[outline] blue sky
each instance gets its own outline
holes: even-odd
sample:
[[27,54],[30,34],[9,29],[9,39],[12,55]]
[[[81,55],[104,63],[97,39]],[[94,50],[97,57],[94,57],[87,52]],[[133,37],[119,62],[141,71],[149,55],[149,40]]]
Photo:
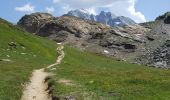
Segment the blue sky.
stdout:
[[170,11],[170,0],[139,0],[137,1],[135,6],[137,11],[141,11],[145,16],[148,21],[153,20],[158,16],[164,14],[166,12]]
[[0,17],[1,17],[13,23],[16,23],[23,15],[35,12],[47,12],[51,13],[55,16],[59,16],[65,13],[70,10],[83,8],[87,9],[90,13],[94,13],[95,14],[102,10],[110,11],[116,14],[117,15],[121,15],[129,17],[133,19],[138,22],[149,21],[153,20],[158,16],[168,11],[170,11],[170,0],[1,0],[0,9]]

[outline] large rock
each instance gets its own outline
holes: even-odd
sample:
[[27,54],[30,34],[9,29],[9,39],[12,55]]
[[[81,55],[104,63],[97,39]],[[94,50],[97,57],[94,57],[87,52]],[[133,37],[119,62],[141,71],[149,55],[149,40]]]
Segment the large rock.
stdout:
[[23,28],[27,31],[33,33],[37,33],[39,28],[48,21],[54,18],[51,14],[45,13],[34,13],[30,15],[26,15],[21,18],[17,24]]

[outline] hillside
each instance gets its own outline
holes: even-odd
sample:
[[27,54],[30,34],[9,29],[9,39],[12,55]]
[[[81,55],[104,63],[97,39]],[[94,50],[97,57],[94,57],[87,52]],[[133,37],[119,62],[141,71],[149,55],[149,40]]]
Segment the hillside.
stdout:
[[57,56],[56,49],[56,44],[53,42],[41,37],[35,36],[26,32],[14,26],[8,22],[2,19],[0,19],[0,81],[0,100],[19,100],[21,97],[24,84],[25,83],[29,81],[29,76],[30,78],[33,69],[42,68],[54,62],[55,62],[56,56]]
[[[129,61],[136,61],[136,63],[150,65],[155,64],[155,62],[164,62],[169,65],[169,40],[168,42],[169,34],[169,24],[163,20],[169,19],[165,14],[165,17],[160,17],[155,21],[133,26],[127,25],[120,27],[116,27],[114,28],[100,23],[69,16],[62,16],[57,18],[47,13],[34,13],[29,15],[25,15],[18,23],[20,27],[15,26],[0,18],[0,80],[0,100],[18,100],[22,97],[27,98],[25,100],[31,100],[28,98],[42,98],[41,94],[45,93],[47,98],[49,96],[55,100],[96,100],[121,100],[119,99],[128,100],[162,100],[170,98],[169,94],[170,74],[169,70],[158,69],[136,64],[129,63]],[[58,42],[62,42],[57,49],[58,55],[56,52],[56,43],[49,40],[48,39]],[[159,63],[158,67],[165,68],[170,66],[163,66]],[[30,88],[35,83],[38,88]],[[32,33],[32,34],[22,31],[25,30]],[[31,84],[24,85],[27,81]],[[37,92],[40,88],[43,92]],[[36,95],[32,92],[29,91],[36,91]],[[54,75],[52,77],[50,72]],[[46,84],[45,88],[42,86]],[[26,86],[30,89],[24,88]],[[45,100],[51,100],[50,98]],[[161,28],[157,28],[161,26]]]
[[[93,21],[87,20],[83,20],[83,19],[71,16],[51,17],[48,18],[49,15],[42,13],[34,13],[32,14],[23,16],[18,23],[18,27],[19,26],[31,33],[34,34],[44,37],[48,37],[48,38],[57,42],[65,42],[65,43],[78,48],[82,50],[87,50],[95,53],[99,53],[116,58],[121,59],[128,60],[135,57],[137,53],[138,56],[139,55],[146,51],[144,46],[146,41],[148,41],[146,34],[149,30],[149,29],[139,25],[130,26],[118,27],[113,28],[104,24]],[[34,31],[31,30],[34,29]]]
[[[82,50],[86,50],[91,52],[103,54],[110,57],[122,60],[145,65],[168,69],[170,68],[169,57],[169,47],[167,44],[169,40],[170,36],[170,25],[169,21],[170,13],[167,12],[161,16],[159,16],[156,20],[152,22],[148,22],[136,25],[124,25],[121,27],[111,27],[105,24],[100,23],[93,21],[88,20],[84,20],[81,18],[71,16],[67,16],[55,17],[51,15],[42,13],[35,13],[28,15],[23,16],[18,23],[19,26],[28,31],[32,33],[43,37],[47,37],[52,40],[59,42],[64,42],[69,45],[78,48]],[[30,30],[34,28],[34,31]]]
[[162,68],[169,69],[170,67],[170,62],[169,64],[170,58],[169,59],[170,52],[169,54],[170,45],[169,47],[170,33],[170,23],[168,23],[170,20],[170,12],[168,12],[164,14],[158,17],[157,17],[155,21],[151,22],[142,23],[141,25],[143,26],[151,29],[152,30],[147,33],[148,35],[148,40],[150,37],[150,42],[146,43],[146,48],[147,46],[148,51],[147,53],[139,57],[139,63],[148,65],[153,66],[160,68]]
[[56,70],[52,71],[52,72],[56,74],[50,82],[51,82],[53,91],[53,95],[60,100],[66,100],[64,99],[71,100],[166,100],[170,98],[170,90],[169,86],[170,82],[170,71],[168,70],[163,70],[144,66],[140,66],[135,64],[131,64],[127,62],[119,61],[103,56],[99,54],[95,54],[87,52],[83,52],[79,50],[74,48],[70,48],[69,46],[65,46],[64,53],[65,51],[65,57],[62,62]]

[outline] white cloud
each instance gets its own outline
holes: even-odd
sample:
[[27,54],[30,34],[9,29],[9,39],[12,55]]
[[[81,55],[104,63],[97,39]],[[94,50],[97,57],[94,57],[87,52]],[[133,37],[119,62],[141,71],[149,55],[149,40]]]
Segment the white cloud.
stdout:
[[15,9],[16,11],[25,12],[34,12],[35,11],[35,7],[34,6],[30,4],[26,4],[26,5],[20,7],[16,7]]
[[96,15],[96,11],[95,8],[88,8],[86,9],[89,13],[94,14]]
[[141,12],[137,11],[136,11],[135,7],[135,3],[133,2],[131,6],[129,6],[128,11],[130,12],[132,19],[133,17],[135,21],[138,22],[145,22],[146,21],[145,17]]
[[114,3],[111,4],[110,7],[107,8],[111,9],[109,10],[118,15],[121,15],[129,17],[139,23],[141,22],[145,22],[146,21],[145,17],[140,11],[136,11],[135,6],[135,4],[136,0],[127,0],[125,1],[122,0],[118,1]]
[[46,9],[45,9],[48,13],[52,14],[55,10],[53,7],[46,7]]
[[62,13],[65,14],[69,11],[73,9],[69,7],[71,6],[67,5],[65,5],[61,7],[62,9]]
[[[146,21],[145,17],[140,11],[136,11],[135,6],[136,0],[53,0],[54,4],[55,3],[62,8],[64,13],[70,10],[74,9],[78,9],[82,8],[86,9],[90,12],[94,14],[98,8],[106,8],[110,10],[108,11],[110,11],[117,15],[130,17],[131,18],[137,22],[142,22]],[[67,11],[64,11],[65,10]]]

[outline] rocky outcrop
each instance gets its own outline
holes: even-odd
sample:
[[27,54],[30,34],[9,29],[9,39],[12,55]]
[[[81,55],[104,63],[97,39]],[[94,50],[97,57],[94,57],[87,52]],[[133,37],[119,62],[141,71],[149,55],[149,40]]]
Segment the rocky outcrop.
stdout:
[[48,21],[54,18],[53,16],[47,13],[34,13],[30,15],[26,15],[21,18],[17,24],[21,27],[25,29],[27,31],[33,33],[37,33],[38,32],[37,28],[38,29],[44,24]]
[[154,66],[162,68],[170,68],[170,40],[167,40],[163,45],[155,50],[151,55],[151,61],[150,59],[151,63],[153,63],[154,65]]
[[[35,13],[33,14],[24,16],[18,23],[18,25],[22,27],[28,31],[32,33],[40,36],[47,37],[52,40],[59,42],[66,42],[66,43],[79,48],[83,50],[86,50],[91,51],[96,53],[100,53],[114,57],[118,58],[122,58],[125,59],[133,53],[138,52],[141,50],[141,45],[144,45],[144,41],[146,38],[144,37],[145,33],[145,32],[150,31],[149,30],[139,25],[132,26],[128,25],[123,27],[116,27],[114,28],[101,23],[96,22],[88,20],[84,20],[80,18],[72,16],[63,16],[56,18],[50,15],[42,13],[42,16],[41,13]],[[105,54],[104,50],[106,50],[110,53]]]
[[[145,64],[151,66],[155,66],[161,68],[170,68],[170,39],[169,41],[170,35],[170,27],[169,22],[170,14],[169,12],[159,17],[153,22],[141,23],[140,25],[134,24],[136,25],[124,25],[121,27],[111,27],[107,25],[93,21],[88,20],[84,20],[80,18],[72,16],[63,16],[56,18],[49,14],[43,13],[36,13],[29,15],[24,16],[18,23],[19,26],[32,33],[40,36],[47,37],[52,40],[59,42],[64,42],[72,46],[80,48],[82,50],[87,50],[92,52],[99,53],[116,58],[123,60],[127,60],[133,62],[141,64]],[[115,16],[109,13],[102,12],[101,16],[105,17],[114,18]],[[74,13],[82,16],[86,17],[88,16],[81,15],[83,13]],[[92,15],[87,17],[90,18],[94,18]]]
[[166,24],[170,24],[170,12],[168,12],[163,15],[156,18],[156,20],[161,20]]
[[142,61],[139,63],[145,64],[150,66],[154,66],[158,68],[162,68],[169,69],[170,67],[170,40],[167,40],[163,45],[157,48],[152,52],[145,55],[140,58],[143,58],[139,60]]
[[139,24],[142,25],[144,27],[151,29],[150,30],[146,35],[147,39],[145,47],[146,48],[146,52],[137,58],[137,62],[141,64],[145,64],[151,66],[153,66],[161,68],[169,68],[170,66],[170,62],[169,64],[170,58],[168,57],[169,55],[169,49],[170,29],[170,25],[168,21],[169,21],[170,13],[168,12],[163,15],[158,17],[157,17],[155,21]]

